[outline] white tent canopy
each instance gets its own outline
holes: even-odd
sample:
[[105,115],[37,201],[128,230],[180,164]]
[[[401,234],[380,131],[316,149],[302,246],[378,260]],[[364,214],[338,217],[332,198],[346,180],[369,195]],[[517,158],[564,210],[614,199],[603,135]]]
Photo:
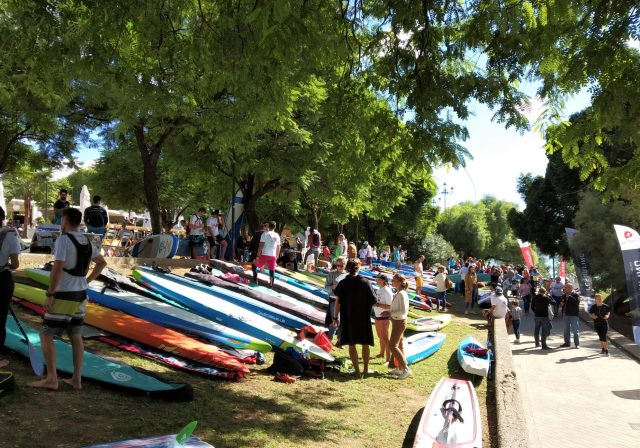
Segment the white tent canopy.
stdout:
[[79,200],[79,208],[80,212],[84,215],[84,213],[85,209],[89,207],[91,204],[91,199],[89,191],[87,186],[83,185],[80,195]]

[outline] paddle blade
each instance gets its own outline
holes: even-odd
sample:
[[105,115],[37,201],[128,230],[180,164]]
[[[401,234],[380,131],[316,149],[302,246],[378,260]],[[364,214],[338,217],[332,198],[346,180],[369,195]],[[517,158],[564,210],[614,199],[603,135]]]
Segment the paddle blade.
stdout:
[[179,445],[184,445],[184,444],[191,436],[195,430],[195,429],[197,425],[197,421],[193,421],[188,424],[177,434],[176,439]]
[[30,343],[28,345],[29,357],[32,368],[36,376],[43,376],[45,370],[45,366],[41,356],[40,350],[36,347]]

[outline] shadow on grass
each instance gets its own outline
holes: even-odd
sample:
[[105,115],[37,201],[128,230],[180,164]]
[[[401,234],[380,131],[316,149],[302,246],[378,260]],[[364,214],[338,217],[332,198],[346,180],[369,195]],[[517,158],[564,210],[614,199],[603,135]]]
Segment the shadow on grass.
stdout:
[[447,363],[449,377],[457,379],[466,380],[471,381],[474,387],[478,387],[482,383],[483,377],[476,375],[472,375],[464,371],[461,366],[457,358],[457,351],[454,351],[451,355]]
[[402,448],[409,448],[413,447],[414,442],[420,422],[422,418],[424,411],[424,406],[415,414],[409,426],[402,444]]

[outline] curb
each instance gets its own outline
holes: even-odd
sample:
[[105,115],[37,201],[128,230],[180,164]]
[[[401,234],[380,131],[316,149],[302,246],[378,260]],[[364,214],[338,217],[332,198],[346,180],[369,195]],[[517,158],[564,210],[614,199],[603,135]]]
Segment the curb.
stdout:
[[[639,363],[640,363],[640,345],[635,344],[635,342],[618,332],[610,326],[607,337],[611,343]],[[591,317],[581,308],[579,317],[591,330],[595,331]]]
[[496,404],[497,422],[497,441],[499,447],[510,448],[516,447],[521,448],[530,448],[530,440],[523,402],[521,395],[521,390],[517,378],[517,374],[514,366],[511,343],[509,339],[504,319],[494,319],[493,327],[495,367],[494,383]]

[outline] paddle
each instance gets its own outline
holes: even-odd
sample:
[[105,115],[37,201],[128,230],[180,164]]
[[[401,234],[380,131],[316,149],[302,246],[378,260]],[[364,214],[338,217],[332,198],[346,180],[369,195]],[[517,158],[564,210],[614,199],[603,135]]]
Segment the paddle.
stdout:
[[31,365],[34,372],[37,376],[43,376],[45,368],[40,352],[36,347],[32,345],[20,321],[15,314],[11,307],[8,308],[17,325],[20,331],[24,337],[28,347],[29,356]]
[[176,438],[176,442],[181,446],[182,446],[186,443],[193,433],[197,425],[198,421],[193,421],[188,424],[177,434]]

